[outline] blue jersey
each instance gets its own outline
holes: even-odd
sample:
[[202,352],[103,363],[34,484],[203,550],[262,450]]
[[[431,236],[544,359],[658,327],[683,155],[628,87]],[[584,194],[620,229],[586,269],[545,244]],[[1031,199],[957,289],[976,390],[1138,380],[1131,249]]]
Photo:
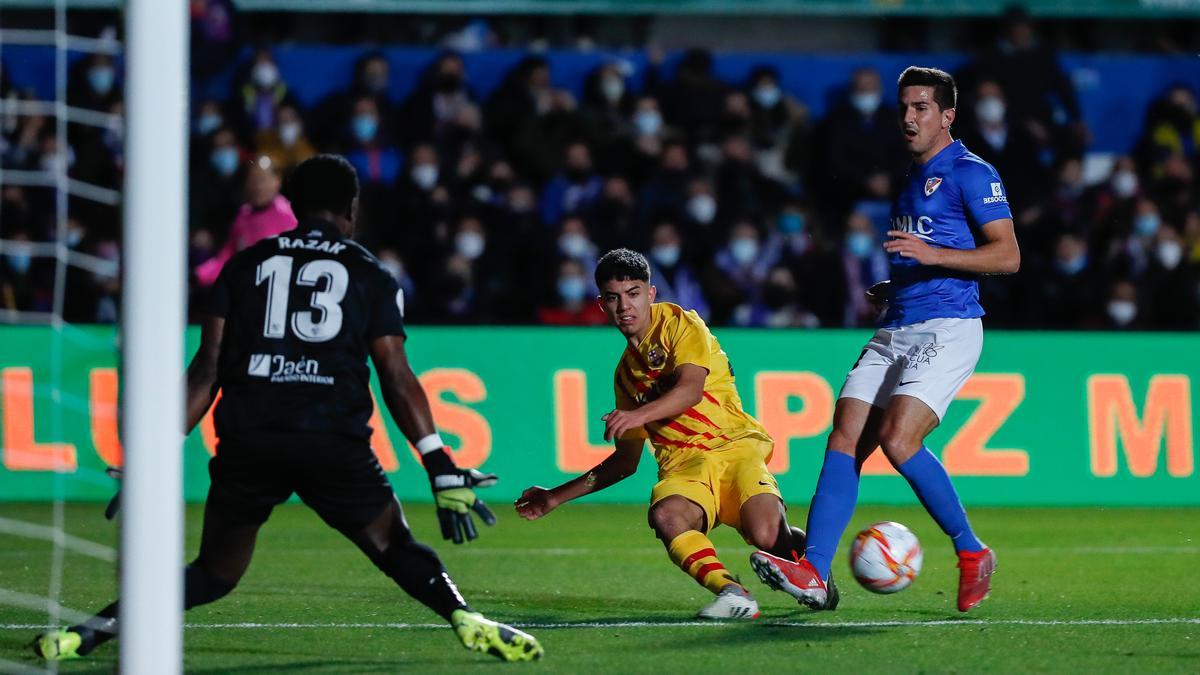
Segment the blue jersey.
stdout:
[[[982,225],[994,220],[1012,217],[1004,187],[998,174],[992,166],[967,150],[961,141],[954,141],[923,165],[913,164],[906,176],[892,208],[892,229],[912,233],[936,248],[972,249],[976,247],[975,236]],[[890,304],[882,322],[888,327],[908,325],[935,318],[976,318],[985,314],[978,300],[977,275],[922,264],[893,252],[889,257],[892,286]]]

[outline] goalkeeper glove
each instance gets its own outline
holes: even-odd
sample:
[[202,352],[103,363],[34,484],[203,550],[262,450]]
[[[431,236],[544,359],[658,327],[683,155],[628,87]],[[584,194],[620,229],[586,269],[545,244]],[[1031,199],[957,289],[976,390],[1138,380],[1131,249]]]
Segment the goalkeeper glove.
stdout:
[[[107,520],[113,520],[118,512],[120,507],[121,491],[118,485],[118,489],[105,508],[104,515]],[[123,469],[115,467],[106,467],[106,474],[119,481],[123,478]]]
[[476,539],[478,534],[470,512],[474,511],[488,526],[494,525],[496,517],[483,501],[476,496],[473,488],[491,486],[497,482],[496,474],[486,474],[474,469],[459,469],[444,450],[435,450],[421,457],[427,469],[437,508],[437,514],[443,538],[458,544]]

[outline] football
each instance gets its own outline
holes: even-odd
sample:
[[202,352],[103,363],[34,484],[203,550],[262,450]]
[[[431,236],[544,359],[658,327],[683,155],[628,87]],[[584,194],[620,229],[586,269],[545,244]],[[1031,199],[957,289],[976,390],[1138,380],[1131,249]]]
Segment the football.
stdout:
[[907,527],[895,522],[886,521],[876,523],[861,531],[856,537],[850,552],[850,564],[853,575],[864,588],[877,594],[891,594],[907,588],[919,574],[923,560],[923,553],[918,539]]

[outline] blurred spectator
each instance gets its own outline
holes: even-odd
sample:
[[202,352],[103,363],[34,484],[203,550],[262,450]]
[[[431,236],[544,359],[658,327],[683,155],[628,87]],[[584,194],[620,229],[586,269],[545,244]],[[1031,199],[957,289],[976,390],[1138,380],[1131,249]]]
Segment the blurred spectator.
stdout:
[[684,133],[689,143],[711,143],[717,140],[717,126],[724,108],[726,95],[730,87],[713,75],[713,57],[706,49],[694,48],[684,53],[676,66],[674,79],[663,85],[662,65],[656,63],[649,73],[651,90],[656,94],[661,103],[666,120]]
[[189,64],[195,77],[206,78],[220,71],[228,65],[236,54],[239,45],[236,41],[236,13],[231,0],[190,0],[191,46]]
[[889,263],[876,229],[865,215],[854,211],[846,222],[843,259],[846,293],[844,326],[872,326],[878,317],[876,311],[866,297],[865,292],[875,284],[889,278]]
[[1119,280],[1112,284],[1105,309],[1104,327],[1117,330],[1132,330],[1144,328],[1146,324],[1141,315],[1136,288],[1134,284],[1127,280]]
[[316,154],[316,151],[306,134],[303,120],[298,109],[289,103],[279,106],[275,127],[258,132],[256,139],[257,152],[270,158],[273,166],[282,174],[286,173],[306,159]]
[[591,238],[583,220],[577,216],[568,216],[562,222],[558,231],[553,258],[569,259],[578,262],[586,269],[594,269],[601,252]]
[[204,160],[190,173],[189,206],[191,228],[196,229],[207,229],[219,240],[224,240],[229,226],[241,205],[243,178],[243,152],[232,129],[222,128],[214,132],[204,154]]
[[655,226],[652,232],[648,258],[651,268],[651,281],[657,288],[657,300],[674,303],[686,309],[694,310],[707,321],[710,315],[710,310],[698,276],[685,256],[686,244],[678,228],[670,222],[661,222]]
[[959,86],[968,91],[985,79],[997,82],[1006,96],[1008,103],[1008,118],[1013,126],[1023,127],[1037,139],[1042,149],[1062,155],[1076,155],[1085,147],[1089,139],[1089,132],[1083,121],[1076,93],[1070,80],[1060,65],[1055,50],[1038,40],[1033,20],[1025,9],[1016,6],[1005,13],[1001,31],[995,44],[960,75]]
[[727,221],[734,218],[747,217],[759,219],[776,210],[786,196],[784,187],[763,175],[756,165],[748,139],[742,135],[727,138],[721,145],[721,160],[717,168],[714,181],[718,203],[726,208],[725,212],[719,212],[721,218]]
[[1200,267],[1185,259],[1184,239],[1174,227],[1162,226],[1154,240],[1152,253],[1143,281],[1148,308],[1156,328],[1171,330],[1195,330],[1200,328],[1200,297],[1196,297],[1200,288]]
[[1098,286],[1101,278],[1095,263],[1091,258],[1086,240],[1076,234],[1066,233],[1059,237],[1055,246],[1052,265],[1050,269],[1038,275],[1037,287],[1030,297],[1034,300],[1036,314],[1034,320],[1040,325],[1059,328],[1081,325],[1091,320],[1099,303]]
[[286,103],[294,104],[287,85],[283,80],[278,67],[270,50],[266,48],[259,48],[255,52],[241,80],[238,91],[240,119],[240,130],[243,138],[251,138],[259,132],[276,126],[279,107]]
[[484,130],[487,137],[499,146],[520,173],[539,183],[548,179],[559,166],[561,150],[567,143],[584,135],[584,128],[576,112],[576,102],[570,92],[552,87],[549,63],[543,57],[531,56],[519,63],[487,102],[484,109]]
[[883,88],[879,73],[872,68],[861,68],[854,73],[846,97],[833,108],[816,133],[822,144],[816,156],[819,161],[812,169],[811,175],[836,209],[844,208],[868,194],[868,179],[880,171],[894,178],[908,165],[909,160],[901,145],[900,135],[893,111],[883,105]]
[[594,283],[584,266],[574,259],[564,259],[559,265],[554,285],[555,296],[552,304],[542,306],[538,310],[538,321],[545,325],[568,326],[595,326],[607,324],[607,317],[597,302]]
[[112,57],[106,54],[93,53],[77,61],[72,67],[68,77],[68,104],[74,107],[100,111],[107,110],[113,102],[121,100],[123,94],[117,84],[117,69]]
[[212,99],[205,99],[199,104],[192,126],[191,146],[193,150],[198,145],[210,139],[213,133],[224,127],[230,126],[224,108],[220,102]]
[[4,232],[6,240],[0,258],[0,307],[10,310],[32,311],[36,309],[36,297],[39,286],[37,282],[31,238],[28,232],[20,231]]
[[[642,188],[638,197],[639,206],[638,215],[639,220],[644,223],[665,217],[670,218],[683,211],[687,203],[690,177],[690,160],[687,146],[682,141],[672,141],[664,144],[658,169]],[[714,198],[712,213],[707,219],[709,223],[716,214],[716,204]]]
[[454,52],[444,52],[437,57],[424,74],[417,88],[406,101],[402,114],[405,132],[415,141],[437,141],[452,129],[454,125],[460,124],[463,115],[470,115],[478,119],[478,110],[473,97],[467,86],[467,77],[462,58]]
[[[625,77],[619,62],[609,62],[595,69],[584,82],[584,92],[580,107],[580,117],[589,143],[603,149],[606,144],[620,137],[627,132],[629,124],[628,119],[635,100],[626,87]],[[602,149],[601,156],[605,154]]]
[[550,224],[558,222],[564,214],[579,214],[585,212],[599,197],[604,181],[594,171],[590,150],[585,143],[576,140],[565,147],[562,170],[543,187],[539,210],[543,224]]
[[1148,168],[1157,173],[1156,165],[1173,156],[1181,156],[1189,160],[1196,160],[1200,144],[1200,118],[1197,113],[1196,94],[1186,86],[1177,86],[1170,89],[1164,97],[1152,103],[1147,115],[1145,129],[1141,143],[1143,158]]
[[726,321],[738,326],[752,326],[757,321],[756,306],[761,300],[761,286],[773,264],[762,256],[762,236],[758,227],[751,220],[741,220],[734,225],[726,245],[715,254],[715,266],[723,278],[718,297],[713,298],[713,316],[718,323]]
[[778,72],[773,67],[760,66],[753,71],[747,83],[746,93],[750,109],[750,134],[759,168],[766,175],[776,180],[788,182],[796,180],[800,175],[795,170],[807,161],[807,108],[782,90]]
[[1090,189],[1083,198],[1083,205],[1089,237],[1093,246],[1102,250],[1103,245],[1126,231],[1131,220],[1137,199],[1142,193],[1133,158],[1129,156],[1120,156],[1114,162],[1113,167],[1107,180]]
[[245,189],[246,203],[241,206],[222,247],[209,259],[195,269],[196,280],[203,286],[211,286],[216,280],[225,263],[237,252],[249,247],[260,240],[295,228],[297,223],[287,199],[280,194],[281,182],[280,169],[267,156],[260,156],[247,168]]
[[803,307],[798,300],[797,285],[790,268],[783,266],[778,266],[771,269],[763,285],[762,300],[752,309],[752,318],[746,325],[773,328],[818,328],[821,324],[817,316]]
[[1034,223],[1040,214],[1042,203],[1046,195],[1048,179],[1038,154],[1038,142],[1025,127],[1010,125],[1008,118],[1008,107],[1004,91],[995,80],[986,79],[978,84],[973,93],[974,125],[966,127],[962,137],[966,147],[992,165],[1003,179],[1016,222],[1024,226]]
[[372,52],[359,59],[355,65],[352,83],[348,88],[336,92],[323,99],[313,110],[311,117],[313,124],[313,136],[318,145],[327,146],[336,144],[344,140],[345,121],[356,115],[356,107],[361,99],[370,99],[374,105],[378,121],[378,130],[386,139],[392,136],[395,112],[389,97],[391,84],[389,63],[382,53]]

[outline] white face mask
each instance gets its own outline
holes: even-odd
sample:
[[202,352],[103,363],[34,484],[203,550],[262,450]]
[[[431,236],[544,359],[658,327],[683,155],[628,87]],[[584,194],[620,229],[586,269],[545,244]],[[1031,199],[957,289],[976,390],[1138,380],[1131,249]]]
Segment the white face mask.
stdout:
[[976,114],[981,121],[987,124],[997,124],[1003,121],[1006,110],[1005,104],[1000,98],[990,96],[980,99],[976,107]]
[[1122,170],[1113,175],[1111,186],[1116,196],[1122,199],[1127,199],[1136,193],[1138,186],[1138,179],[1134,172],[1126,170]]
[[758,255],[758,242],[753,239],[745,237],[740,237],[731,241],[730,248],[730,252],[735,261],[740,265],[747,265],[754,262]]
[[301,125],[297,122],[289,122],[281,125],[279,129],[279,134],[282,144],[287,147],[293,146],[299,139],[301,131]]
[[570,233],[562,236],[559,241],[560,249],[566,256],[577,259],[586,256],[590,248],[588,239],[583,235],[576,233]]
[[411,174],[412,181],[423,191],[430,191],[437,183],[439,175],[439,170],[437,166],[433,164],[421,164],[413,167]]
[[1107,306],[1107,311],[1110,318],[1119,326],[1126,326],[1132,322],[1136,316],[1137,312],[1137,306],[1133,301],[1125,300],[1111,300]]
[[853,107],[865,116],[874,114],[881,102],[881,95],[876,92],[859,92],[854,94],[850,97],[850,101]]
[[277,67],[272,62],[265,62],[257,64],[253,69],[251,75],[255,84],[263,89],[272,87],[278,82],[279,74]]
[[475,260],[482,254],[485,248],[485,239],[481,233],[470,231],[465,231],[457,234],[455,238],[455,247],[458,254],[470,260]]
[[679,260],[681,253],[679,245],[662,245],[651,248],[651,257],[661,266],[670,268],[675,266]]
[[645,110],[635,113],[633,121],[639,135],[644,136],[654,136],[658,134],[662,126],[662,119],[660,114],[654,110]]
[[710,195],[703,194],[694,196],[690,199],[687,205],[687,212],[696,222],[707,225],[712,222],[715,217],[717,210],[717,204],[715,198]]
[[618,77],[605,77],[600,84],[600,90],[603,97],[612,104],[620,100],[624,93],[624,82]]
[[1158,244],[1157,251],[1157,256],[1159,261],[1166,269],[1171,270],[1175,269],[1180,263],[1183,257],[1183,248],[1180,243],[1173,241],[1163,241]]

